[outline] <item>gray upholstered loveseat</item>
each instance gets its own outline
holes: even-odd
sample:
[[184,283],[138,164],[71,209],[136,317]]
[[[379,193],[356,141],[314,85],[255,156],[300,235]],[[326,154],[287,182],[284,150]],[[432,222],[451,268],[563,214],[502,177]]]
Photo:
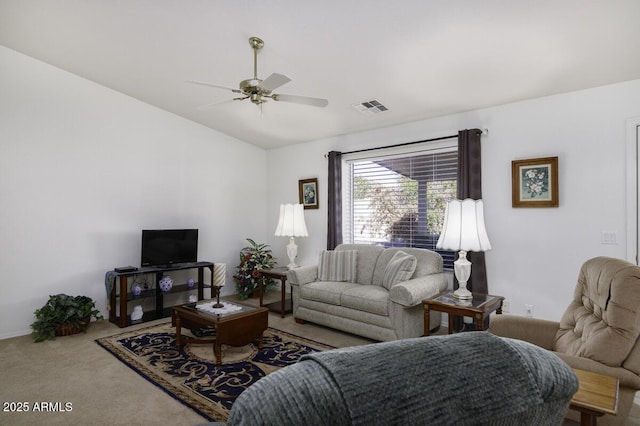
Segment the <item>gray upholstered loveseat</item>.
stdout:
[[232,406],[227,425],[278,425],[282,426],[295,425],[499,425],[561,425],[570,401],[578,386],[578,381],[570,367],[550,352],[525,342],[497,337],[486,332],[474,332],[400,340],[321,352],[303,356],[299,362],[277,371],[259,380],[242,393]]
[[[318,265],[300,267],[289,271],[289,282],[292,288],[294,316],[297,322],[311,322],[381,341],[387,341],[422,336],[424,331],[424,314],[422,300],[445,290],[449,284],[443,272],[442,257],[437,253],[426,249],[406,248],[384,248],[380,246],[359,244],[341,244],[333,251],[321,252]],[[440,313],[434,312],[430,318],[432,329],[440,325]]]

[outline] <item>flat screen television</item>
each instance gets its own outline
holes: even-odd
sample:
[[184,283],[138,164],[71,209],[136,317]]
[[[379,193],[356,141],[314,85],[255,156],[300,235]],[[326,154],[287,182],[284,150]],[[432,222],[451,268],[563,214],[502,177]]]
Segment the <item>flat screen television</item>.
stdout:
[[198,229],[167,229],[163,230],[142,230],[141,261],[141,267],[168,267],[172,265],[193,262],[197,262],[198,244]]

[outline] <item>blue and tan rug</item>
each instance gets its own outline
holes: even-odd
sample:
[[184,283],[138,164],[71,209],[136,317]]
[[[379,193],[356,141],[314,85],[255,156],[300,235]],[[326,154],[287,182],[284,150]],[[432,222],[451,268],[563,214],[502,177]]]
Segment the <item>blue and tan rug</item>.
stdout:
[[[190,344],[179,350],[175,346],[175,330],[170,323],[166,323],[121,333],[113,336],[96,339],[96,342],[140,375],[185,405],[193,409],[210,421],[226,421],[233,402],[250,385],[273,371],[294,363],[304,354],[331,349],[332,347],[272,328],[268,328],[263,337],[263,348],[259,350],[256,343],[237,348],[223,345],[223,362],[220,367],[216,367],[212,344]],[[193,330],[192,335],[210,335],[215,331],[205,330]]]

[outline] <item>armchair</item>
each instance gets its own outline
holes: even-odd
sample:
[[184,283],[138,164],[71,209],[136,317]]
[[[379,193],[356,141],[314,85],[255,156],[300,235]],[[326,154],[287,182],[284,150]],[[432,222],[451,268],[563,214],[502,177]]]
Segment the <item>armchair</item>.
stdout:
[[571,367],[616,377],[620,380],[617,416],[604,416],[598,423],[605,425],[626,425],[636,391],[640,389],[640,267],[622,260],[605,257],[596,257],[585,262],[580,271],[572,300],[559,322],[509,315],[492,316],[489,331],[495,335],[523,340],[554,352]]

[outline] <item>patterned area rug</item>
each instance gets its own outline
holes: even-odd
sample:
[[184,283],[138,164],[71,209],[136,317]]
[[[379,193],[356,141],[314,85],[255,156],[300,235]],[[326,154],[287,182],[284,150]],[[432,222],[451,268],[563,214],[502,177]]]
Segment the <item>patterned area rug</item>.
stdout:
[[[262,350],[257,348],[257,342],[241,347],[223,346],[223,362],[220,367],[216,367],[212,344],[190,344],[181,349],[175,348],[175,329],[169,323],[152,326],[107,337],[96,339],[97,343],[139,374],[185,405],[193,409],[211,421],[226,421],[233,402],[250,385],[273,371],[294,363],[304,354],[330,349],[332,347],[272,328],[264,333]],[[215,331],[210,329],[192,330],[191,334],[198,337],[214,335]],[[183,333],[190,334],[184,328]]]

